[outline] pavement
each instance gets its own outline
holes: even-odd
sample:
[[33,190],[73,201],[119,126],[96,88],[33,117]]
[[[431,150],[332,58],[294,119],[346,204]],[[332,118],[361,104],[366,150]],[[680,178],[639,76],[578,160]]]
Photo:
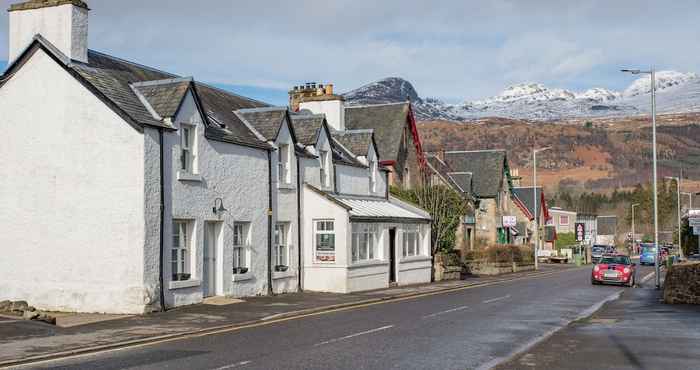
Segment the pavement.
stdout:
[[536,276],[545,276],[572,268],[571,266],[543,265],[539,272],[527,272],[490,277],[473,277],[462,280],[401,287],[349,294],[314,293],[310,292],[278,295],[271,297],[254,297],[243,300],[229,299],[211,299],[208,304],[201,304],[177,308],[161,313],[124,317],[104,316],[101,320],[94,314],[72,316],[63,327],[49,325],[40,322],[26,321],[0,317],[0,367],[79,354],[112,349],[158,341],[174,339],[194,334],[201,335],[215,331],[230,329],[323,312],[435,293],[447,292],[471,287]]
[[651,279],[641,284],[639,288],[626,290],[619,299],[608,303],[590,317],[576,322],[546,339],[510,361],[499,366],[498,369],[666,369],[672,370],[685,369],[700,369],[700,306],[684,305],[669,305],[662,303],[662,291],[654,289],[655,281]]
[[[129,346],[28,364],[17,368],[121,369],[126,368],[151,369],[329,369],[420,369],[429,368],[458,369],[491,368],[594,311],[604,302],[616,297],[627,288],[612,286],[591,286],[590,281],[590,267],[547,266],[548,272],[536,275],[522,274],[506,280],[484,279],[478,283],[454,282],[451,290],[420,287],[398,288],[394,291],[369,292],[358,295],[353,306],[285,316],[281,304],[294,305],[296,311],[311,305],[338,304],[335,299],[352,299],[345,295],[334,299],[328,295],[320,295],[310,304],[308,294],[255,299],[232,305],[227,309],[248,318],[257,317],[252,323]],[[178,318],[186,320],[189,310],[183,309],[181,314],[173,316],[159,325],[150,324],[142,329],[150,333],[157,328],[169,329]],[[193,317],[191,321],[216,322],[215,316],[237,316],[232,313],[225,313],[226,306],[210,306],[210,318]],[[40,351],[45,337],[39,343],[29,340],[21,344]],[[122,320],[114,320],[100,325],[109,326]],[[0,354],[9,348],[0,343]]]

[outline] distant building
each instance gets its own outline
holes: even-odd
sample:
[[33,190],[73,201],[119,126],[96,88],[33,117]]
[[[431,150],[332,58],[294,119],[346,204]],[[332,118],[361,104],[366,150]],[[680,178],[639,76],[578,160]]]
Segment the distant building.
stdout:
[[597,220],[595,244],[608,245],[614,246],[616,244],[617,236],[617,225],[618,221],[617,216],[599,216],[595,219]]

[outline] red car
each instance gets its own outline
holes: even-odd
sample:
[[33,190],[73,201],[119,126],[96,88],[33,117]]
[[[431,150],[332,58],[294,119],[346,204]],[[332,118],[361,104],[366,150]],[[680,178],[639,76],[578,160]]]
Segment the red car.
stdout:
[[629,256],[616,254],[617,255],[604,255],[597,264],[594,265],[591,275],[591,284],[620,284],[632,287],[634,286],[636,279],[636,264],[632,262]]

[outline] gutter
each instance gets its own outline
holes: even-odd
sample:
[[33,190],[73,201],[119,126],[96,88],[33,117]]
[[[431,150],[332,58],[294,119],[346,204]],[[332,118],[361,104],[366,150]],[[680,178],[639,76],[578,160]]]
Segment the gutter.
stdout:
[[164,280],[163,276],[164,272],[164,265],[163,261],[164,255],[164,227],[165,219],[164,184],[164,144],[163,129],[159,129],[160,163],[160,234],[159,257],[159,277],[160,293],[159,291],[160,299],[160,311],[162,312],[166,311],[166,307],[164,289]]
[[268,151],[268,211],[267,209],[268,217],[268,268],[267,275],[268,291],[268,295],[270,296],[274,295],[272,284],[272,198],[273,194],[272,189],[273,184],[272,177],[271,151]]
[[302,272],[303,265],[302,264],[302,240],[301,233],[302,229],[301,222],[301,179],[300,172],[301,164],[298,156],[296,156],[297,168],[297,233],[298,239],[297,243],[298,247],[298,291],[301,292],[303,291]]

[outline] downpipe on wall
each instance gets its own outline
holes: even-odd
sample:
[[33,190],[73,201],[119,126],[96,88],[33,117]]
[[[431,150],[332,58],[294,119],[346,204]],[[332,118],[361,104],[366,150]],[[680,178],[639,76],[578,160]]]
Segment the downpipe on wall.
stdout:
[[159,263],[159,287],[160,311],[162,312],[166,311],[166,307],[164,289],[164,264],[163,260],[164,256],[164,226],[165,222],[164,217],[165,217],[164,184],[164,132],[162,128],[158,130],[159,134],[160,168],[160,228]]

